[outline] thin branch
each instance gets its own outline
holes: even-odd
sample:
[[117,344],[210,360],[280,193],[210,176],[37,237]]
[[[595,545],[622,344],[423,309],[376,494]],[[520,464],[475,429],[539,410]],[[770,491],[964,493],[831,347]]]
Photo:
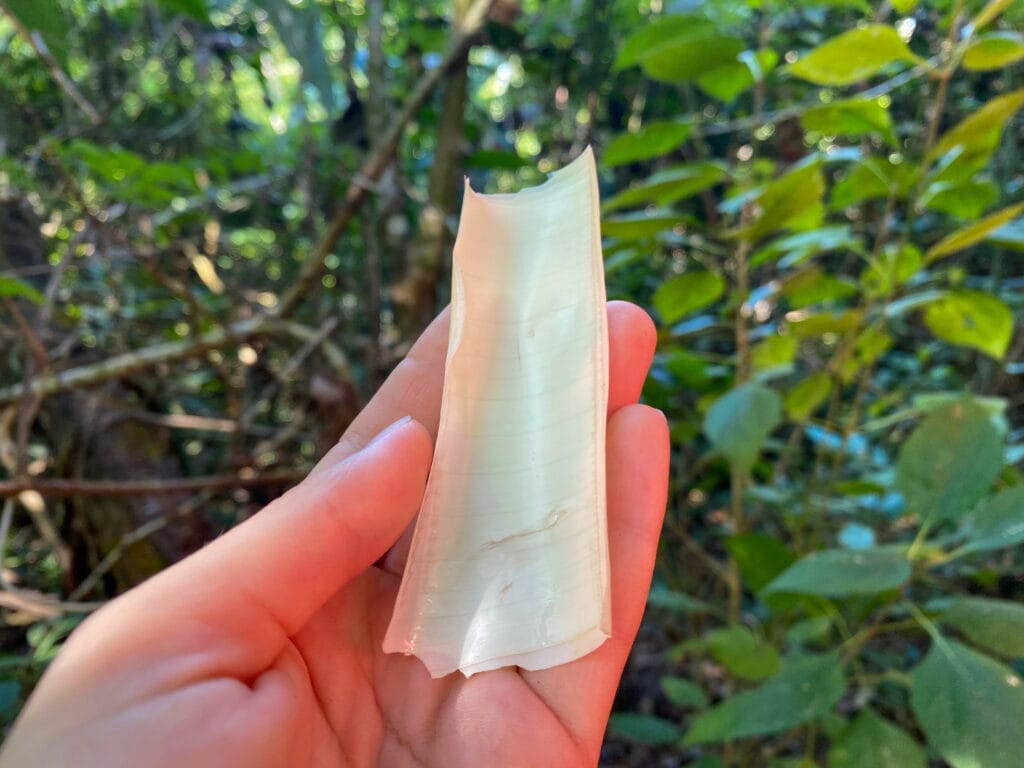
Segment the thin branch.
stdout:
[[0,497],[13,497],[26,491],[34,491],[45,497],[120,497],[154,495],[168,495],[205,490],[294,484],[304,478],[306,473],[301,471],[289,470],[249,476],[239,475],[211,475],[169,479],[121,480],[39,479],[0,481]]
[[102,121],[101,117],[95,108],[88,102],[75,85],[65,73],[47,46],[41,35],[37,32],[31,31],[23,24],[18,16],[11,12],[4,2],[0,0],[0,9],[11,21],[20,34],[31,46],[41,58],[50,72],[52,78],[58,85],[85,114],[93,125],[99,125]]
[[449,70],[457,64],[473,43],[485,20],[494,0],[476,0],[465,24],[460,27],[438,66],[425,72],[387,132],[360,170],[349,184],[342,203],[325,233],[302,266],[296,280],[285,293],[275,312],[277,317],[287,317],[311,292],[323,269],[326,258],[332,253],[340,238],[365,199],[367,193],[379,179],[395,154],[406,126],[414,117],[441,82]]
[[[274,325],[263,318],[255,318],[236,323],[228,327],[214,330],[192,339],[158,344],[108,358],[99,362],[36,378],[28,386],[28,391],[43,396],[123,377],[159,364],[182,360],[224,345],[272,332]],[[0,406],[17,400],[26,393],[26,385],[15,385],[0,389]]]

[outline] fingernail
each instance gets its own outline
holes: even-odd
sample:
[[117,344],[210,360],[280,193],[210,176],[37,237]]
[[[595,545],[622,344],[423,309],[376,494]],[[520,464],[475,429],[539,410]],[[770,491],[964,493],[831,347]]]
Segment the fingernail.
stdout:
[[410,416],[406,416],[399,419],[387,427],[375,436],[366,446],[364,450],[368,449],[387,439],[392,434],[413,420]]

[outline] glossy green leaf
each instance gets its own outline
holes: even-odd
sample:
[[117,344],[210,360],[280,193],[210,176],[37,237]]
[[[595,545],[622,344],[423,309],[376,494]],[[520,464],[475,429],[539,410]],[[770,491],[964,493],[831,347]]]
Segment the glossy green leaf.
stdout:
[[829,751],[829,768],[917,768],[927,768],[927,758],[923,747],[903,729],[880,717],[872,709],[865,709],[850,726],[833,741]]
[[755,200],[755,219],[753,223],[736,231],[735,236],[753,242],[777,230],[784,228],[795,219],[820,203],[825,187],[820,160],[801,163],[764,187]]
[[658,288],[653,297],[653,304],[664,324],[672,324],[694,310],[707,306],[722,296],[725,288],[725,281],[719,274],[707,271],[699,271],[686,273],[670,278]]
[[987,498],[966,518],[966,528],[968,539],[964,547],[965,551],[973,552],[999,549],[1013,547],[1024,542],[1024,485],[1019,485],[998,492]]
[[851,99],[835,101],[818,107],[811,108],[801,116],[801,123],[805,131],[817,131],[823,134],[855,138],[876,132],[892,144],[897,144],[888,110],[879,100],[859,97]]
[[737,564],[743,582],[752,592],[760,592],[767,584],[796,560],[796,555],[776,538],[760,532],[750,531],[726,539],[726,548]]
[[779,670],[781,659],[776,649],[753,633],[749,628],[741,625],[735,625],[714,630],[705,637],[706,646],[713,656],[735,676],[744,680],[759,681],[772,676]]
[[1024,106],[1024,89],[1018,89],[992,99],[976,110],[942,136],[928,157],[933,159],[942,156],[959,146],[966,148],[971,154],[987,156],[998,146],[1004,127],[1011,117]]
[[27,299],[33,303],[40,304],[44,301],[44,296],[36,289],[29,284],[16,278],[7,277],[0,275],[0,297],[18,297]]
[[927,305],[924,316],[925,323],[935,336],[951,343],[976,349],[997,360],[1001,360],[1005,356],[1013,334],[1014,323],[1012,310],[996,296],[984,292],[963,289],[951,292],[942,298]]
[[688,680],[676,677],[665,676],[659,679],[660,686],[666,697],[672,704],[682,709],[691,709],[698,710],[706,708],[708,703],[706,694],[696,685]]
[[902,61],[915,63],[919,61],[891,26],[879,24],[873,24],[846,32],[820,45],[786,69],[790,74],[820,85],[849,85],[868,78],[894,62]]
[[902,445],[896,467],[895,485],[903,493],[909,511],[918,514],[923,521],[958,520],[968,513],[989,490],[1002,468],[1002,437],[985,409],[968,399],[930,412]]
[[603,236],[624,239],[632,239],[649,238],[664,232],[669,232],[684,220],[678,215],[651,214],[644,211],[608,218],[602,219],[601,228]]
[[743,471],[749,471],[757,459],[764,441],[781,421],[781,401],[774,391],[758,383],[746,383],[732,389],[713,403],[706,413],[703,426],[704,432],[717,452],[724,456],[735,467]]
[[992,233],[1024,212],[1024,203],[1007,207],[951,234],[930,248],[925,254],[927,262],[932,262],[938,259],[952,254],[976,244],[984,240]]
[[688,745],[718,742],[742,737],[782,732],[810,721],[828,712],[839,701],[846,689],[846,681],[838,653],[797,656],[785,659],[780,672],[758,688],[733,695],[717,706],[694,719],[683,741]]
[[681,733],[680,729],[673,723],[667,720],[653,716],[634,713],[613,713],[609,719],[609,728],[611,732],[630,741],[650,746],[661,746],[671,744],[679,740]]
[[919,4],[919,0],[892,0],[892,7],[899,13],[906,14],[913,10]]
[[1024,658],[1024,604],[1005,600],[970,597],[958,597],[951,600],[941,616],[942,622],[955,628],[975,644],[999,655],[1009,658]]
[[765,593],[788,593],[843,597],[858,594],[872,594],[899,587],[911,577],[911,566],[903,553],[892,549],[877,548],[854,550],[824,550],[812,553],[799,560],[765,587]]
[[677,148],[686,141],[692,131],[692,125],[688,123],[663,121],[649,123],[634,133],[621,134],[611,141],[603,153],[604,166],[611,167],[661,156]]
[[1024,58],[1024,36],[1015,32],[995,32],[980,36],[969,46],[964,55],[963,64],[968,69],[978,71],[984,71],[1000,69]]
[[1021,757],[1019,741],[1014,737],[1024,719],[1024,684],[1014,671],[993,659],[952,640],[936,638],[928,655],[911,673],[911,705],[930,745],[954,768],[1019,768]]
[[794,386],[787,394],[784,402],[785,410],[789,418],[797,423],[805,421],[823,404],[830,394],[832,386],[832,377],[822,370],[812,374]]
[[667,205],[695,194],[724,180],[729,175],[725,167],[717,163],[708,162],[676,166],[657,173],[646,179],[638,185],[624,191],[606,201],[601,207],[604,212],[651,203]]
[[25,31],[30,35],[39,35],[46,48],[64,69],[67,65],[67,41],[69,30],[66,18],[58,0],[5,0],[4,5]]

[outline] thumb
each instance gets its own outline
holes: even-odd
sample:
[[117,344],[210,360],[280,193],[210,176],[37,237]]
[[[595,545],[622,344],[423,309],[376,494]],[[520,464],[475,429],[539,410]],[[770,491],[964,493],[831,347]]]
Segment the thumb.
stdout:
[[394,543],[419,510],[432,455],[432,440],[424,427],[408,417],[392,424],[360,451],[331,466],[323,467],[269,506],[193,556],[166,572],[165,589],[174,594],[190,594],[188,613],[212,616],[222,627],[236,617],[241,631],[255,619],[272,619],[290,637],[333,595],[378,560]]

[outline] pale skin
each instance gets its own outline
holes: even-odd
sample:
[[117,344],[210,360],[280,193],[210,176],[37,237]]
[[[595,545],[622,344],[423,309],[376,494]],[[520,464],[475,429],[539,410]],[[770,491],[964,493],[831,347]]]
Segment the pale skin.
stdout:
[[304,482],[213,543],[104,607],[81,625],[38,685],[0,754],[0,768],[86,766],[221,768],[273,766],[458,768],[462,766],[577,768],[596,765],[612,700],[644,609],[666,499],[669,433],[661,412],[636,403],[654,351],[655,333],[648,316],[632,305],[614,301],[609,307],[611,377],[607,445],[608,508],[613,590],[613,636],[594,652],[575,662],[535,673],[511,667],[466,678],[457,673],[435,681],[415,657],[382,654],[381,643],[395,599],[413,520],[420,504],[438,425],[448,324],[446,313],[435,321],[342,438]]

